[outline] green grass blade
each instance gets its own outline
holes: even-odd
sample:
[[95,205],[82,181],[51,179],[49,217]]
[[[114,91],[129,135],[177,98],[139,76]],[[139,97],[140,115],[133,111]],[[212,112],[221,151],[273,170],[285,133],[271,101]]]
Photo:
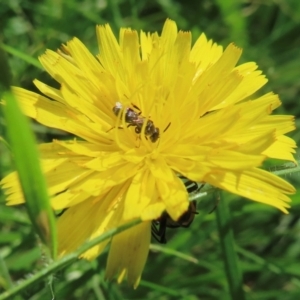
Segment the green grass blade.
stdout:
[[215,196],[220,198],[219,203],[216,210],[216,215],[219,234],[224,263],[227,279],[231,296],[233,300],[237,299],[242,300],[246,299],[243,289],[243,284],[242,273],[241,273],[237,254],[235,250],[235,243],[231,223],[231,218],[229,209],[228,204],[225,200],[221,198],[221,193],[216,191]]
[[21,59],[29,64],[30,64],[40,69],[43,69],[42,66],[38,60],[23,52],[8,45],[6,45],[2,43],[0,43],[0,48],[1,48],[8,53]]
[[13,94],[9,91],[4,93],[4,97],[5,102],[3,106],[4,115],[7,126],[7,134],[14,158],[15,164],[19,177],[22,189],[25,197],[27,210],[32,223],[43,242],[49,245],[54,259],[56,258],[57,246],[56,229],[55,218],[50,204],[45,180],[39,164],[38,153],[34,137],[30,129],[27,119],[22,113]]

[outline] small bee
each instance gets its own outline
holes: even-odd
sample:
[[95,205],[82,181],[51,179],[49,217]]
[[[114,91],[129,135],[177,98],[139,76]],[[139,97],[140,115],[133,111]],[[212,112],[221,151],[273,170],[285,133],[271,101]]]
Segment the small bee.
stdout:
[[[135,112],[134,110],[130,108],[126,108],[125,117],[125,122],[132,126],[142,127],[142,126],[144,122],[143,118],[140,117],[140,113]],[[112,109],[115,115],[118,116],[122,117],[123,106],[122,105],[120,102],[116,102],[116,104]],[[134,107],[138,109],[135,105]]]
[[[142,128],[146,119],[145,118],[140,116],[141,112],[137,113],[137,112],[130,108],[126,108],[125,113],[125,122],[128,123],[128,127],[133,126],[135,127],[135,131],[137,134],[141,134],[142,130]],[[153,121],[149,120],[148,119],[145,128],[144,132],[146,139],[148,136],[152,143],[154,143],[158,140],[160,136],[160,132],[159,128],[154,125]],[[116,116],[122,116],[123,107],[121,103],[116,101],[116,105],[113,107],[113,111]],[[134,108],[140,111],[140,110],[137,106],[133,105]],[[170,122],[167,128],[164,130],[165,132],[170,125]]]
[[[155,240],[164,245],[167,242],[166,237],[166,228],[176,228],[181,227],[188,228],[193,221],[196,214],[198,214],[196,210],[196,201],[192,201],[189,205],[188,210],[182,214],[180,218],[176,222],[171,218],[167,212],[164,212],[161,217],[156,220],[152,221],[151,228],[151,233]],[[203,186],[203,184],[199,185],[195,182],[188,180],[184,177],[180,176],[180,178],[185,179],[184,183],[189,194],[200,190]]]

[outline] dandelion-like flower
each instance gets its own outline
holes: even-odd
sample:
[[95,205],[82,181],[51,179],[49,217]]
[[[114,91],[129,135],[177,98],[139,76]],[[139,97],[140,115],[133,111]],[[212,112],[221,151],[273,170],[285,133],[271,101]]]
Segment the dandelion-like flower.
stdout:
[[[295,142],[284,134],[294,129],[293,116],[270,115],[281,104],[277,95],[269,93],[257,98],[251,96],[268,81],[253,61],[236,66],[242,51],[232,43],[225,49],[208,40],[203,33],[191,48],[191,32],[177,31],[176,23],[167,19],[160,35],[156,33],[137,32],[126,28],[120,29],[119,43],[108,25],[97,27],[99,54],[95,58],[78,39],[74,38],[57,52],[49,50],[39,58],[46,71],[61,85],[58,90],[35,79],[35,84],[44,96],[19,88],[13,88],[25,114],[47,126],[64,130],[78,137],[70,141],[55,140],[51,143],[41,144],[40,149],[43,170],[47,180],[53,208],[57,210],[67,209],[58,220],[59,244],[59,253],[63,255],[77,248],[80,244],[132,219],[141,217],[142,223],[112,238],[107,266],[107,278],[118,276],[119,283],[126,275],[131,286],[137,287],[147,257],[151,235],[151,221],[159,218],[165,210],[173,220],[177,220],[188,208],[188,193],[178,175],[182,175],[193,181],[207,183],[249,199],[271,205],[287,213],[289,198],[287,194],[294,193],[294,188],[284,180],[264,170],[258,168],[266,158],[274,158],[293,161]],[[8,196],[8,205],[25,202],[15,172],[2,179],[2,186]],[[85,252],[84,258],[91,259],[100,254],[108,242],[104,242]]]

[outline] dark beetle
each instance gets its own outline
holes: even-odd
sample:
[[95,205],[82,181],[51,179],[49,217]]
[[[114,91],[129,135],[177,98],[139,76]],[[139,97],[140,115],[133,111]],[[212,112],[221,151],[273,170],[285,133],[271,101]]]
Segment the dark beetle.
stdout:
[[[192,201],[189,205],[187,211],[183,213],[179,219],[175,221],[171,218],[167,212],[165,212],[156,220],[152,221],[151,228],[151,232],[154,239],[160,243],[164,244],[167,242],[166,237],[166,232],[167,228],[176,228],[181,227],[188,228],[193,221],[196,214],[197,214],[196,207],[197,201]],[[203,186],[203,184],[199,185],[195,182],[188,180],[184,177],[180,177],[185,180],[184,183],[188,193],[192,193],[200,190]]]

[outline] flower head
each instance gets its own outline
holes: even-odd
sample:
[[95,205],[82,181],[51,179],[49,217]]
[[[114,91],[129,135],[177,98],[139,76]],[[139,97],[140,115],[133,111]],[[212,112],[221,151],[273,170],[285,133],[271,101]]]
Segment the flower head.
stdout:
[[[59,250],[61,255],[76,249],[81,243],[134,218],[140,217],[144,222],[112,238],[107,270],[107,278],[117,275],[120,282],[126,274],[131,285],[137,286],[147,257],[151,234],[151,220],[157,219],[165,211],[176,221],[188,208],[188,193],[178,175],[182,175],[193,181],[207,183],[247,198],[273,206],[285,212],[290,200],[287,194],[294,193],[294,188],[284,180],[258,168],[267,157],[294,161],[295,142],[284,134],[294,129],[293,116],[271,116],[272,111],[281,105],[278,96],[272,93],[256,98],[252,95],[268,81],[253,62],[237,65],[242,51],[232,43],[224,50],[202,34],[191,48],[191,32],[178,32],[175,22],[167,19],[161,34],[140,32],[129,29],[120,29],[119,43],[108,25],[97,27],[99,54],[95,58],[76,37],[61,48],[58,52],[47,50],[40,60],[45,69],[61,86],[57,90],[37,80],[33,81],[44,96],[19,88],[14,89],[25,114],[48,126],[64,130],[79,137],[70,141],[57,141],[40,145],[43,170],[46,176],[54,210],[68,209],[58,220]],[[2,180],[2,185],[8,195],[8,205],[23,203],[23,197],[15,172]],[[84,253],[84,258],[91,259],[99,255],[108,242],[104,242]]]

